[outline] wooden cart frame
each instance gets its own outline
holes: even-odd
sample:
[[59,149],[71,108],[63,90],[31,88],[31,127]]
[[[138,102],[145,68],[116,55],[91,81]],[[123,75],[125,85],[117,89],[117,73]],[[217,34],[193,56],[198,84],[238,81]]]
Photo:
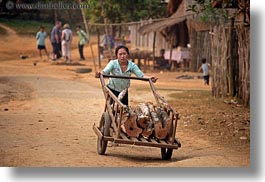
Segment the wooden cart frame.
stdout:
[[[181,147],[181,143],[175,138],[178,119],[178,114],[167,102],[163,97],[158,94],[151,79],[147,78],[129,77],[122,76],[104,75],[100,74],[100,79],[103,91],[105,98],[105,107],[98,126],[94,122],[93,129],[98,137],[97,146],[98,154],[104,155],[106,150],[108,141],[110,141],[119,144],[125,144],[142,146],[155,147],[161,148],[161,153],[162,159],[167,160],[171,159],[173,149],[177,149]],[[151,89],[156,101],[156,104],[159,106],[164,105],[169,118],[170,116],[171,127],[169,136],[165,139],[161,140],[162,139],[152,138],[151,139],[140,136],[138,138],[134,137],[130,137],[125,134],[121,129],[122,113],[128,111],[128,106],[124,105],[112,92],[107,86],[105,82],[104,78],[111,78],[128,79],[139,80],[149,82]]]

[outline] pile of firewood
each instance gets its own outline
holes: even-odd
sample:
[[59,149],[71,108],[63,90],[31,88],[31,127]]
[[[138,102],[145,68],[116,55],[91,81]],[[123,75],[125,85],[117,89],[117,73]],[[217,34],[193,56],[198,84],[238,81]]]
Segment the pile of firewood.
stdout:
[[127,112],[123,113],[121,124],[121,128],[124,133],[131,137],[139,137],[141,134],[144,138],[148,138],[155,137],[158,139],[166,139],[170,131],[172,123],[171,120],[166,112],[164,108],[155,106],[151,103],[149,102],[147,103],[142,103],[138,105],[133,109],[131,109]]

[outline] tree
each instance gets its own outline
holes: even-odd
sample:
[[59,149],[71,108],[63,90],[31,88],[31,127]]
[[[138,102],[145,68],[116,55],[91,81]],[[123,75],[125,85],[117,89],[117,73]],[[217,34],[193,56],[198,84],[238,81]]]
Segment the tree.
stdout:
[[[104,22],[104,17],[108,17],[107,18],[110,23],[118,23],[125,22],[138,21],[142,19],[146,19],[155,18],[165,17],[166,13],[166,4],[162,2],[160,1],[162,0],[122,0],[124,1],[116,0],[102,0],[103,4],[103,6],[101,6],[101,2],[97,0],[90,0],[86,2],[89,3],[90,8],[86,10],[86,15],[88,19],[92,22],[96,23],[100,23]],[[101,13],[104,12],[104,14]]]
[[187,11],[192,11],[200,15],[200,19],[204,22],[215,24],[225,21],[228,19],[228,14],[226,10],[222,8],[215,8],[213,4],[216,2],[213,0],[194,0],[194,3],[188,7]]
[[[227,21],[229,18],[233,18],[241,14],[243,14],[244,18],[243,22],[247,25],[248,25],[250,20],[250,0],[194,0],[194,3],[188,7],[187,11],[192,11],[198,14],[200,14],[200,17],[202,21],[207,22],[214,24],[219,23],[223,21]],[[229,15],[228,11],[228,8],[233,8],[238,10],[232,15]]]
[[162,0],[122,0],[124,1],[116,0],[88,0],[85,2],[89,4],[89,9],[86,9],[86,18],[92,23],[104,23],[104,31],[107,35],[111,34],[115,38],[118,27],[120,31],[119,37],[121,33],[121,26],[109,26],[107,25],[118,23],[118,24],[123,23],[135,21],[144,20],[152,18],[158,18],[165,17],[166,13],[166,3]]

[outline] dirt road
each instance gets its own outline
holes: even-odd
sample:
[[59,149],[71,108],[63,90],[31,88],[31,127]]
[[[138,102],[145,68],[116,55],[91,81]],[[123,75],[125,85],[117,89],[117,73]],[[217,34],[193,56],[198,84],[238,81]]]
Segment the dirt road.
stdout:
[[[98,123],[104,108],[104,97],[98,80],[94,78],[94,73],[79,74],[74,71],[80,67],[93,67],[88,47],[86,48],[87,60],[75,65],[52,65],[48,62],[39,61],[36,66],[32,64],[38,60],[37,54],[33,53],[27,60],[21,60],[18,56],[18,50],[23,50],[18,39],[16,43],[6,42],[13,49],[0,49],[1,58],[0,77],[0,166],[45,166],[49,167],[56,166],[65,167],[63,166],[79,167],[83,166],[104,167],[222,167],[245,167],[250,166],[249,145],[239,140],[238,146],[244,145],[236,149],[214,142],[210,138],[204,137],[190,128],[185,128],[185,120],[181,118],[177,131],[177,135],[183,146],[173,152],[172,161],[162,161],[159,148],[140,147],[124,145],[107,148],[106,155],[102,156],[98,155],[96,145],[97,138],[92,129],[93,123]],[[168,73],[147,73],[149,74],[158,74],[159,80],[156,85],[160,90],[161,95],[168,97],[176,90],[168,91],[172,88],[210,90],[203,86],[199,80],[187,80],[176,82],[175,78],[178,73],[170,72]],[[136,89],[144,87],[139,83],[135,83],[136,87],[131,88],[131,92],[136,92],[135,97],[130,96],[130,100],[137,99],[146,99],[150,90],[146,89]],[[35,43],[34,38],[28,38],[27,50],[35,50]],[[73,59],[78,60],[77,50],[73,50]],[[1,47],[4,40],[0,38]],[[18,35],[10,34],[9,38]],[[188,110],[192,108],[184,108]]]

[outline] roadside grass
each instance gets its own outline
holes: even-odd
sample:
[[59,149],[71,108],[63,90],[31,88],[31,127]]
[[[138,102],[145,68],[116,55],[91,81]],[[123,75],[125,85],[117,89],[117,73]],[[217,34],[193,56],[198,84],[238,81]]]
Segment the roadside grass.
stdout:
[[182,92],[178,92],[174,93],[168,95],[169,103],[180,115],[181,130],[188,132],[198,132],[203,136],[216,142],[222,145],[227,144],[227,145],[240,148],[239,146],[249,145],[250,137],[250,108],[239,104],[235,104],[227,102],[232,98],[216,98],[212,96],[211,91],[199,90],[183,90]]
[[190,100],[198,99],[202,100],[203,99],[207,99],[205,100],[209,99],[209,95],[211,98],[211,91],[207,90],[182,90],[182,92],[178,92],[170,94],[169,93],[169,97],[170,97],[175,100],[181,99]]
[[0,35],[2,36],[7,34],[7,31],[1,27],[0,28]]
[[[11,19],[0,18],[0,22],[1,22],[6,25],[10,27],[16,31],[19,35],[31,35],[35,36],[38,31],[40,26],[44,26],[45,27],[45,31],[48,33],[50,32],[53,26],[53,24],[52,23],[42,22],[30,20]],[[2,35],[2,28],[0,28],[0,31]],[[4,33],[6,33],[5,31],[4,29]]]

